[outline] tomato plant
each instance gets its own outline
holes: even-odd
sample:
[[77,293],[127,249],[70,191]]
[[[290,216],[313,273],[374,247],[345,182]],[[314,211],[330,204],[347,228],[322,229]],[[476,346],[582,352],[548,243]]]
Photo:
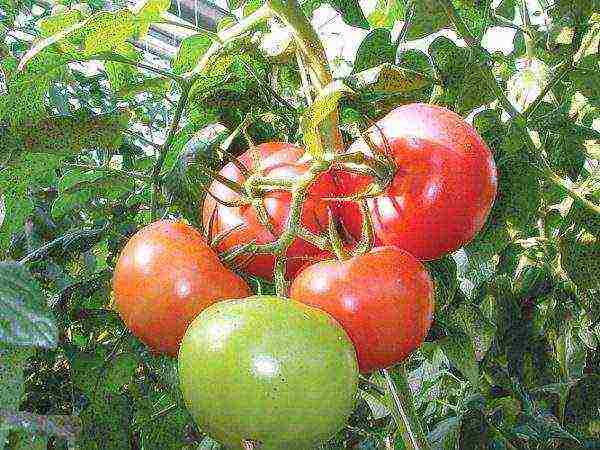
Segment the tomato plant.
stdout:
[[[597,390],[600,367],[600,248],[600,137],[599,16],[596,0],[343,0],[223,0],[111,2],[107,0],[17,2],[0,2],[0,450],[186,450],[238,448],[260,450],[256,438],[273,447],[331,450],[463,448],[467,449],[572,450],[600,448]],[[213,331],[250,316],[253,329],[228,334],[226,358],[215,360],[205,345],[174,358],[187,325],[198,313],[233,310]],[[289,372],[289,381],[259,380],[250,370],[253,350],[264,344]],[[356,346],[359,376],[345,364],[328,365]],[[317,325],[327,310],[340,325]],[[288,299],[291,291],[306,303],[271,304]],[[194,324],[194,334],[206,331],[202,321]],[[346,327],[349,337],[331,338]],[[435,319],[425,335],[433,305]],[[275,406],[286,413],[266,415]]]
[[[385,244],[397,246],[424,260],[436,259],[468,243],[483,226],[489,213],[496,194],[497,184],[496,168],[490,150],[478,133],[458,115],[444,108],[423,104],[409,104],[395,109],[378,122],[370,131],[371,142],[395,161],[396,169],[393,179],[382,194],[368,200],[376,236]],[[365,189],[369,180],[356,174],[341,171],[337,176],[340,181],[342,192],[351,195]],[[350,205],[340,210],[343,221],[352,234],[360,234],[361,216],[357,208]],[[362,152],[373,154],[364,139],[352,144],[347,152]]]
[[200,311],[217,301],[224,299],[246,297],[250,292],[246,282],[221,264],[213,250],[206,244],[200,233],[184,223],[164,220],[149,225],[136,233],[128,242],[120,255],[114,271],[113,285],[116,308],[131,331],[156,351],[176,356],[182,338],[188,326]]
[[358,360],[361,372],[367,373],[377,369],[385,368],[402,361],[423,342],[431,324],[433,312],[433,288],[431,280],[424,266],[408,253],[393,247],[378,247],[367,253],[344,261],[328,260],[316,263],[303,270],[295,279],[290,290],[291,298],[325,311],[332,315],[346,330],[356,347]]
[[325,313],[297,302],[272,296],[256,296],[245,299],[222,302],[207,309],[192,323],[184,338],[179,355],[179,374],[184,398],[195,419],[213,437],[232,448],[238,448],[244,440],[258,442],[266,449],[305,449],[327,439],[343,426],[354,406],[358,379],[358,369],[355,350],[347,335],[337,322]]
[[[209,226],[213,215],[213,235],[224,233],[226,237],[220,243],[218,247],[219,251],[226,251],[254,240],[258,245],[270,242],[282,233],[290,211],[290,191],[275,190],[255,199],[264,206],[264,221],[261,220],[259,213],[249,200],[247,204],[230,207],[209,196],[204,203],[203,212],[203,219],[205,226]],[[292,145],[274,142],[261,144],[248,150],[239,157],[239,161],[251,173],[275,179],[294,179],[306,173],[308,164],[299,160],[304,154],[304,150]],[[336,193],[336,186],[330,174],[326,173],[318,178],[311,188],[303,207],[301,224],[309,230],[318,234],[326,229],[328,221],[328,202],[323,201],[322,197],[333,197]],[[289,258],[286,274],[291,278],[305,262],[303,258],[318,254],[321,249],[298,237],[291,245],[287,254]],[[274,255],[258,254],[243,264],[242,268],[251,274],[269,279],[273,277]],[[208,189],[218,199],[229,203],[243,200],[239,194],[217,180]],[[242,184],[248,179],[233,162],[226,165],[219,173],[225,178]]]

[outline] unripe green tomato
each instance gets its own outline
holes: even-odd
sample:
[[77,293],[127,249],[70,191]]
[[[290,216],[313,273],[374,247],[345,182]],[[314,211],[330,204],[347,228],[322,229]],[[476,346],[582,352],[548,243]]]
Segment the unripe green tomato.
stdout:
[[255,296],[246,299],[221,302],[206,309],[192,322],[185,335],[179,353],[179,369],[180,385],[186,404],[201,429],[229,448],[239,449],[245,439],[262,443],[261,450],[297,449],[305,450],[330,437],[343,426],[354,407],[358,380],[358,367],[354,348],[346,333],[337,322],[324,312],[291,300],[273,296]]

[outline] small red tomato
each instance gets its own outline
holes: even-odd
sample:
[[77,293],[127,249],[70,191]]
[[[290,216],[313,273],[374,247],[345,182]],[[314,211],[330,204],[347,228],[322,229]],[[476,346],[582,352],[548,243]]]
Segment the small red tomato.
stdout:
[[137,232],[128,242],[120,254],[113,277],[113,288],[116,307],[128,328],[138,337],[155,351],[176,356],[183,336],[188,326],[200,311],[220,300],[234,298],[244,298],[252,294],[244,280],[224,266],[219,260],[216,254],[206,243],[198,231],[182,222],[163,220],[151,224]]
[[290,298],[325,311],[337,320],[347,332],[356,348],[360,371],[366,373],[395,364],[403,360],[414,350],[421,345],[431,325],[434,306],[433,284],[423,264],[406,252],[395,247],[387,246],[376,248],[365,254],[342,261],[329,260],[316,263],[300,272],[291,285]]
[[[483,226],[493,203],[497,188],[497,173],[490,150],[477,132],[458,115],[442,107],[424,104],[410,104],[395,109],[382,119],[368,132],[375,145],[394,159],[397,169],[394,178],[383,194],[368,200],[375,233],[383,244],[399,246],[421,260],[435,259],[456,250],[470,241]],[[365,189],[370,180],[352,172],[336,172],[342,194],[349,195]],[[361,216],[356,205],[349,204],[340,210],[341,220],[351,234],[358,236],[360,232]],[[347,152],[372,153],[365,141],[361,139],[353,143]]]
[[[283,231],[289,214],[291,195],[290,191],[276,190],[265,195],[263,201],[271,228],[262,225],[253,206],[229,207],[219,203],[209,196],[205,200],[203,210],[203,220],[206,228],[215,209],[212,233],[216,235],[233,230],[218,246],[218,251],[225,251],[253,240],[258,244],[270,243],[276,240]],[[251,172],[274,178],[296,179],[307,171],[309,165],[299,159],[305,154],[304,150],[286,143],[273,142],[262,144],[250,149],[238,158]],[[337,192],[333,177],[328,173],[324,173],[313,184],[303,205],[301,223],[312,232],[320,234],[328,227],[328,207],[335,207],[321,198],[335,196]],[[288,251],[287,276],[292,278],[306,261],[306,257],[318,254],[320,250],[315,246],[299,238],[294,240]],[[274,259],[273,255],[256,255],[243,264],[242,269],[253,275],[269,279],[273,277]],[[217,197],[228,202],[239,201],[241,196],[216,180],[210,187],[210,191]],[[247,180],[233,163],[229,163],[220,171],[221,175],[241,185]]]

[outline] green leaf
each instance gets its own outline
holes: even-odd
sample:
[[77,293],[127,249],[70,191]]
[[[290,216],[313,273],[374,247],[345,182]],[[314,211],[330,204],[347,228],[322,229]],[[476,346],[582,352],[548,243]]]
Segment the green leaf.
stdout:
[[43,37],[48,37],[83,20],[86,16],[80,9],[71,8],[57,13],[41,19],[38,23],[38,27]]
[[18,165],[10,166],[0,172],[0,191],[4,196],[4,205],[6,217],[0,229],[0,249],[6,251],[9,247],[10,238],[13,233],[21,230],[26,218],[33,210],[33,204],[27,193],[28,187],[35,186],[50,185],[55,177],[54,169],[58,166],[60,159],[54,155],[39,155],[25,154],[21,159]]
[[567,235],[563,236],[560,243],[561,265],[575,284],[583,290],[600,290],[600,280],[598,277],[600,266],[600,239],[590,231],[582,230],[576,235]]
[[[46,442],[50,436],[52,436],[73,442],[80,431],[80,422],[78,418],[74,416],[62,415],[42,415],[25,412],[4,410],[0,409],[0,420],[4,420],[7,425],[12,429],[20,432],[19,446],[16,448],[31,449],[40,448],[40,444],[37,440],[32,438],[41,436],[45,437]],[[42,447],[45,450],[46,446]]]
[[198,445],[197,449],[195,450],[221,450],[222,446],[217,442],[208,437],[205,437]]
[[21,126],[16,129],[10,129],[0,130],[0,153],[9,156],[12,161],[18,161],[18,156],[22,153],[47,153],[57,155],[67,155],[79,153],[86,149],[116,149],[121,145],[123,137],[121,130],[126,127],[130,115],[126,112],[118,112],[99,115],[91,115],[84,111],[66,116],[52,116],[44,118],[32,124]]
[[471,340],[467,334],[457,333],[437,341],[451,364],[459,370],[476,389],[479,385],[479,366],[476,360],[475,353]]
[[524,414],[525,422],[514,429],[517,434],[524,435],[535,441],[542,443],[546,443],[551,439],[558,439],[565,440],[572,443],[581,444],[579,440],[561,426],[557,418],[550,413],[538,411],[534,415]]
[[[18,411],[24,392],[24,371],[26,362],[33,355],[33,349],[29,348],[10,346],[0,342],[0,402],[3,410],[10,411]],[[3,448],[8,437],[9,427],[0,416],[0,447]]]
[[348,25],[365,29],[369,29],[369,23],[364,15],[359,0],[309,0],[302,3],[302,9],[305,14],[310,17],[316,9],[324,3],[327,3],[340,14],[344,22]]
[[374,9],[368,17],[368,21],[373,28],[383,28],[392,29],[396,21],[404,19],[404,2],[396,0],[378,0]]
[[435,297],[436,310],[440,310],[449,303],[451,303],[458,289],[457,270],[456,262],[451,257],[445,257],[438,260],[426,262],[427,268],[434,282]]
[[[132,417],[131,404],[127,397],[110,391],[105,381],[106,371],[110,369],[110,361],[105,362],[105,354],[102,350],[95,353],[73,353],[69,355],[74,385],[84,393],[89,400],[87,405],[80,414],[82,425],[81,438],[78,443],[86,450],[101,450],[107,448],[119,450],[130,450],[129,428]],[[118,381],[118,377],[114,377],[112,381]],[[111,387],[115,387],[114,382]]]
[[570,389],[565,406],[564,418],[568,428],[572,428],[580,432],[583,431],[591,434],[592,428],[598,421],[598,410],[600,407],[600,375],[596,374],[589,374],[578,380],[574,386]]
[[422,51],[414,49],[408,49],[399,51],[397,58],[397,65],[403,68],[423,74],[432,78],[435,76],[435,72],[431,64],[429,57]]
[[[450,21],[442,3],[437,0],[379,0],[373,12],[369,16],[369,21],[373,27],[384,27],[391,30],[398,21],[404,21],[409,23],[406,33],[406,39],[411,40],[421,39],[449,26]],[[490,0],[486,0],[474,2],[470,0],[452,0],[458,14],[466,24],[472,34],[481,39],[490,22],[491,13]]]
[[114,174],[109,172],[105,173],[101,171],[88,171],[76,168],[64,173],[59,182],[59,195],[52,204],[51,213],[53,218],[60,218],[74,209],[87,207],[93,199],[103,198],[112,199],[117,199],[125,193],[132,191],[135,187],[132,179],[126,175]]
[[38,284],[24,267],[16,263],[3,261],[0,265],[0,342],[11,345],[22,346],[35,346],[45,348],[53,348],[57,345],[58,337],[58,332],[55,320],[47,305],[47,301]]
[[175,74],[181,74],[192,70],[211,45],[213,41],[211,37],[208,34],[202,33],[185,38],[180,45],[176,58],[172,61],[171,66]]
[[324,152],[332,149],[324,149],[321,140],[320,126],[329,115],[337,109],[340,99],[345,95],[354,93],[349,87],[340,82],[334,82],[323,91],[325,92],[318,96],[311,106],[305,110],[301,123],[303,138],[307,151],[315,157],[322,157]]
[[333,9],[339,12],[344,22],[348,25],[365,29],[369,29],[369,24],[363,12],[359,0],[328,0]]
[[144,1],[136,5],[136,10],[133,11],[138,17],[141,20],[149,22],[157,21],[161,19],[161,14],[169,10],[171,4],[171,0],[144,0]]
[[41,436],[33,435],[29,433],[24,431],[18,432],[13,432],[13,440],[16,442],[12,450],[47,450],[49,441],[49,438],[46,436]]
[[[114,61],[106,61],[104,65],[111,87],[115,92],[119,93],[124,91],[130,86],[134,85],[140,73],[136,67],[130,64],[126,64]],[[119,46],[119,54],[134,62],[138,62],[143,58],[138,50],[131,44],[127,42]]]
[[598,10],[597,0],[578,0],[576,3],[571,0],[556,0],[552,5],[551,12],[552,16],[561,17],[569,15],[574,17],[581,23],[587,22],[588,18],[593,12]]
[[490,0],[453,0],[453,2],[459,15],[463,20],[473,36],[478,40],[482,38],[491,21],[491,14],[493,11],[491,7],[492,1]]
[[[0,97],[0,125],[8,124],[11,131],[19,130],[21,126],[28,126],[36,122],[47,114],[45,106],[45,98],[52,82],[62,80],[66,77],[66,69],[64,65],[68,59],[51,48],[37,55],[32,59],[24,70],[14,70],[8,78],[6,89]],[[4,146],[0,144],[0,150],[4,151]],[[28,100],[24,103],[23,98]]]
[[264,0],[248,0],[244,2],[243,10],[242,13],[243,13],[243,17],[246,17],[251,14],[257,10],[264,4]]
[[218,114],[215,107],[214,109],[195,110],[189,113],[188,123],[180,130],[176,134],[165,158],[162,170],[162,174],[167,174],[173,169],[182,155],[186,151],[196,151],[190,149],[202,149],[207,137],[211,136],[211,132],[208,128],[218,120]]
[[509,125],[508,129],[501,121],[498,112],[490,110],[486,110],[476,116],[474,120],[475,125],[493,151],[498,173],[498,192],[488,222],[488,227],[478,239],[483,240],[498,252],[518,233],[528,237],[537,215],[539,206],[542,198],[538,172],[529,158],[522,133],[515,125]]
[[346,81],[353,89],[367,93],[384,94],[392,94],[404,93],[413,90],[420,89],[430,83],[429,77],[421,73],[387,63],[354,74],[346,78]]
[[583,57],[574,70],[567,75],[567,79],[572,83],[574,88],[581,92],[585,96],[596,106],[600,105],[600,57],[597,53]]
[[127,10],[122,10],[114,12],[107,12],[103,11],[93,15],[83,21],[70,26],[38,42],[24,55],[19,64],[19,70],[29,69],[39,61],[49,57],[58,49],[62,53],[62,57],[58,59],[58,64],[64,64],[73,59],[88,58],[101,53],[119,53],[128,40],[134,38],[147,31],[149,20],[157,10],[155,6],[165,0],[151,1],[141,8],[140,17]]
[[[449,19],[446,12],[438,0],[397,0],[399,4],[402,20],[406,20],[409,17],[412,19],[406,35],[406,40],[414,40],[423,38],[450,25]],[[412,2],[414,9],[412,16],[407,16],[410,10],[409,7]]]
[[353,72],[360,72],[385,63],[389,63],[393,64],[395,62],[396,46],[391,43],[390,31],[383,28],[379,28],[371,31],[362,41],[358,49]]
[[101,395],[97,395],[94,401],[79,414],[82,422],[82,433],[79,442],[83,449],[88,450],[102,450],[110,448],[112,450],[131,450],[129,432],[129,428],[131,420],[131,406],[126,396],[120,395],[113,395],[107,396]]
[[131,381],[135,371],[139,364],[139,358],[135,355],[131,353],[123,353],[118,355],[112,360],[109,368],[107,369],[105,381],[105,386],[108,392],[118,393],[124,385]]
[[178,207],[192,223],[196,223],[204,194],[201,186],[208,186],[212,180],[199,168],[210,168],[214,170],[220,170],[221,160],[218,153],[219,146],[229,135],[228,130],[214,125],[211,130],[207,129],[199,131],[188,140],[176,161],[170,164],[171,170],[164,176],[163,185],[168,194],[170,201],[171,207]]
[[474,251],[468,248],[460,250],[452,255],[457,265],[457,272],[461,291],[468,297],[473,297],[479,287],[492,278],[495,273],[497,264],[489,254]]
[[433,450],[455,450],[458,440],[460,425],[460,417],[450,417],[439,422],[432,431],[430,431],[427,438],[430,443]]
[[500,4],[496,7],[496,14],[507,19],[512,21],[515,18],[516,0],[502,0]]
[[462,416],[460,428],[459,441],[459,450],[488,450],[491,436],[490,429],[483,411],[471,409]]
[[464,333],[470,337],[476,361],[481,361],[491,346],[494,340],[496,328],[484,315],[476,305],[465,303],[452,313],[451,323],[459,328]]
[[242,6],[244,0],[227,0],[227,6],[229,10],[233,10],[237,9]]
[[[74,33],[70,41],[76,43],[82,50],[82,56],[89,57],[96,54],[113,51],[117,52],[128,39],[139,36],[140,32],[134,16],[130,11],[124,10],[113,12],[101,12],[92,16],[85,22],[85,26]],[[147,4],[153,4],[152,0]],[[143,23],[140,27],[144,27],[145,23]]]
[[449,39],[440,36],[430,44],[429,52],[439,77],[442,81],[444,90],[443,95],[438,101],[446,105],[460,114],[466,115],[475,108],[495,99],[485,80],[481,66],[486,63],[487,56],[482,55],[476,56],[470,53],[468,49],[460,48]]
[[473,124],[475,128],[490,148],[495,153],[503,142],[504,135],[506,131],[501,119],[499,110],[487,109],[476,114],[473,120]]

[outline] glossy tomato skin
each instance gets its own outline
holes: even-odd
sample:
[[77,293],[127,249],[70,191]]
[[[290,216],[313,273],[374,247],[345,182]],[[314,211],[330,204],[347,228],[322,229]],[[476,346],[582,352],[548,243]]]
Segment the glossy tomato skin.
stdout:
[[[213,236],[239,226],[218,247],[219,251],[226,251],[236,246],[254,240],[259,244],[271,243],[282,233],[288,216],[291,196],[290,192],[276,191],[265,195],[264,202],[274,233],[260,223],[254,208],[250,205],[239,207],[228,207],[218,203],[211,197],[206,198],[203,209],[203,222],[207,228],[212,212],[216,207],[216,214],[213,227]],[[241,155],[239,159],[247,168],[262,173],[263,176],[296,178],[308,170],[308,164],[298,161],[304,154],[304,150],[286,143],[273,142],[258,145]],[[330,173],[324,173],[315,181],[303,206],[302,224],[311,231],[319,233],[326,229],[328,221],[328,206],[335,207],[320,198],[336,196],[337,189],[333,178]],[[320,250],[313,245],[301,239],[295,239],[288,251],[287,276],[292,277],[304,263],[303,258],[317,254]],[[273,277],[274,257],[270,255],[256,255],[242,269],[253,275],[269,279]],[[229,202],[239,200],[239,195],[216,180],[210,187],[211,192],[221,199]],[[229,163],[220,172],[224,177],[242,184],[246,179],[233,163]]]
[[245,299],[222,302],[205,309],[190,326],[184,338],[179,355],[179,369],[180,385],[186,405],[202,430],[232,449],[240,449],[242,440],[261,441],[261,449],[269,450],[308,449],[328,438],[342,427],[353,409],[357,392],[358,372],[355,350],[346,333],[335,320],[323,312],[292,300],[270,296],[255,296]]
[[[475,130],[458,115],[442,107],[425,104],[410,104],[395,109],[377,123],[379,129],[370,129],[370,135],[374,143],[392,156],[397,166],[396,176],[383,194],[368,201],[375,232],[383,244],[399,246],[423,261],[436,259],[459,248],[471,240],[484,225],[496,195],[497,187],[497,172],[490,150]],[[346,172],[336,172],[341,191],[346,195],[360,191],[370,181],[358,175]],[[356,206],[350,205],[340,210],[342,221],[352,235],[360,234],[360,215]],[[372,153],[366,143],[361,139],[353,143],[348,151]],[[382,140],[381,133],[387,138]]]
[[213,250],[207,245],[199,232],[183,222],[162,220],[153,223],[138,231],[128,242],[122,251],[117,262],[113,278],[113,289],[116,308],[130,330],[156,352],[176,356],[183,336],[188,326],[200,311],[217,301],[233,297],[244,297],[250,295],[250,290],[245,281],[222,264]]
[[434,296],[432,282],[423,264],[406,252],[395,247],[387,246],[375,248],[367,253],[344,261],[328,260],[317,263],[301,271],[291,285],[290,298],[327,312],[342,325],[354,343],[361,373],[366,373],[393,365],[403,360],[423,342],[432,322],[434,306]]

